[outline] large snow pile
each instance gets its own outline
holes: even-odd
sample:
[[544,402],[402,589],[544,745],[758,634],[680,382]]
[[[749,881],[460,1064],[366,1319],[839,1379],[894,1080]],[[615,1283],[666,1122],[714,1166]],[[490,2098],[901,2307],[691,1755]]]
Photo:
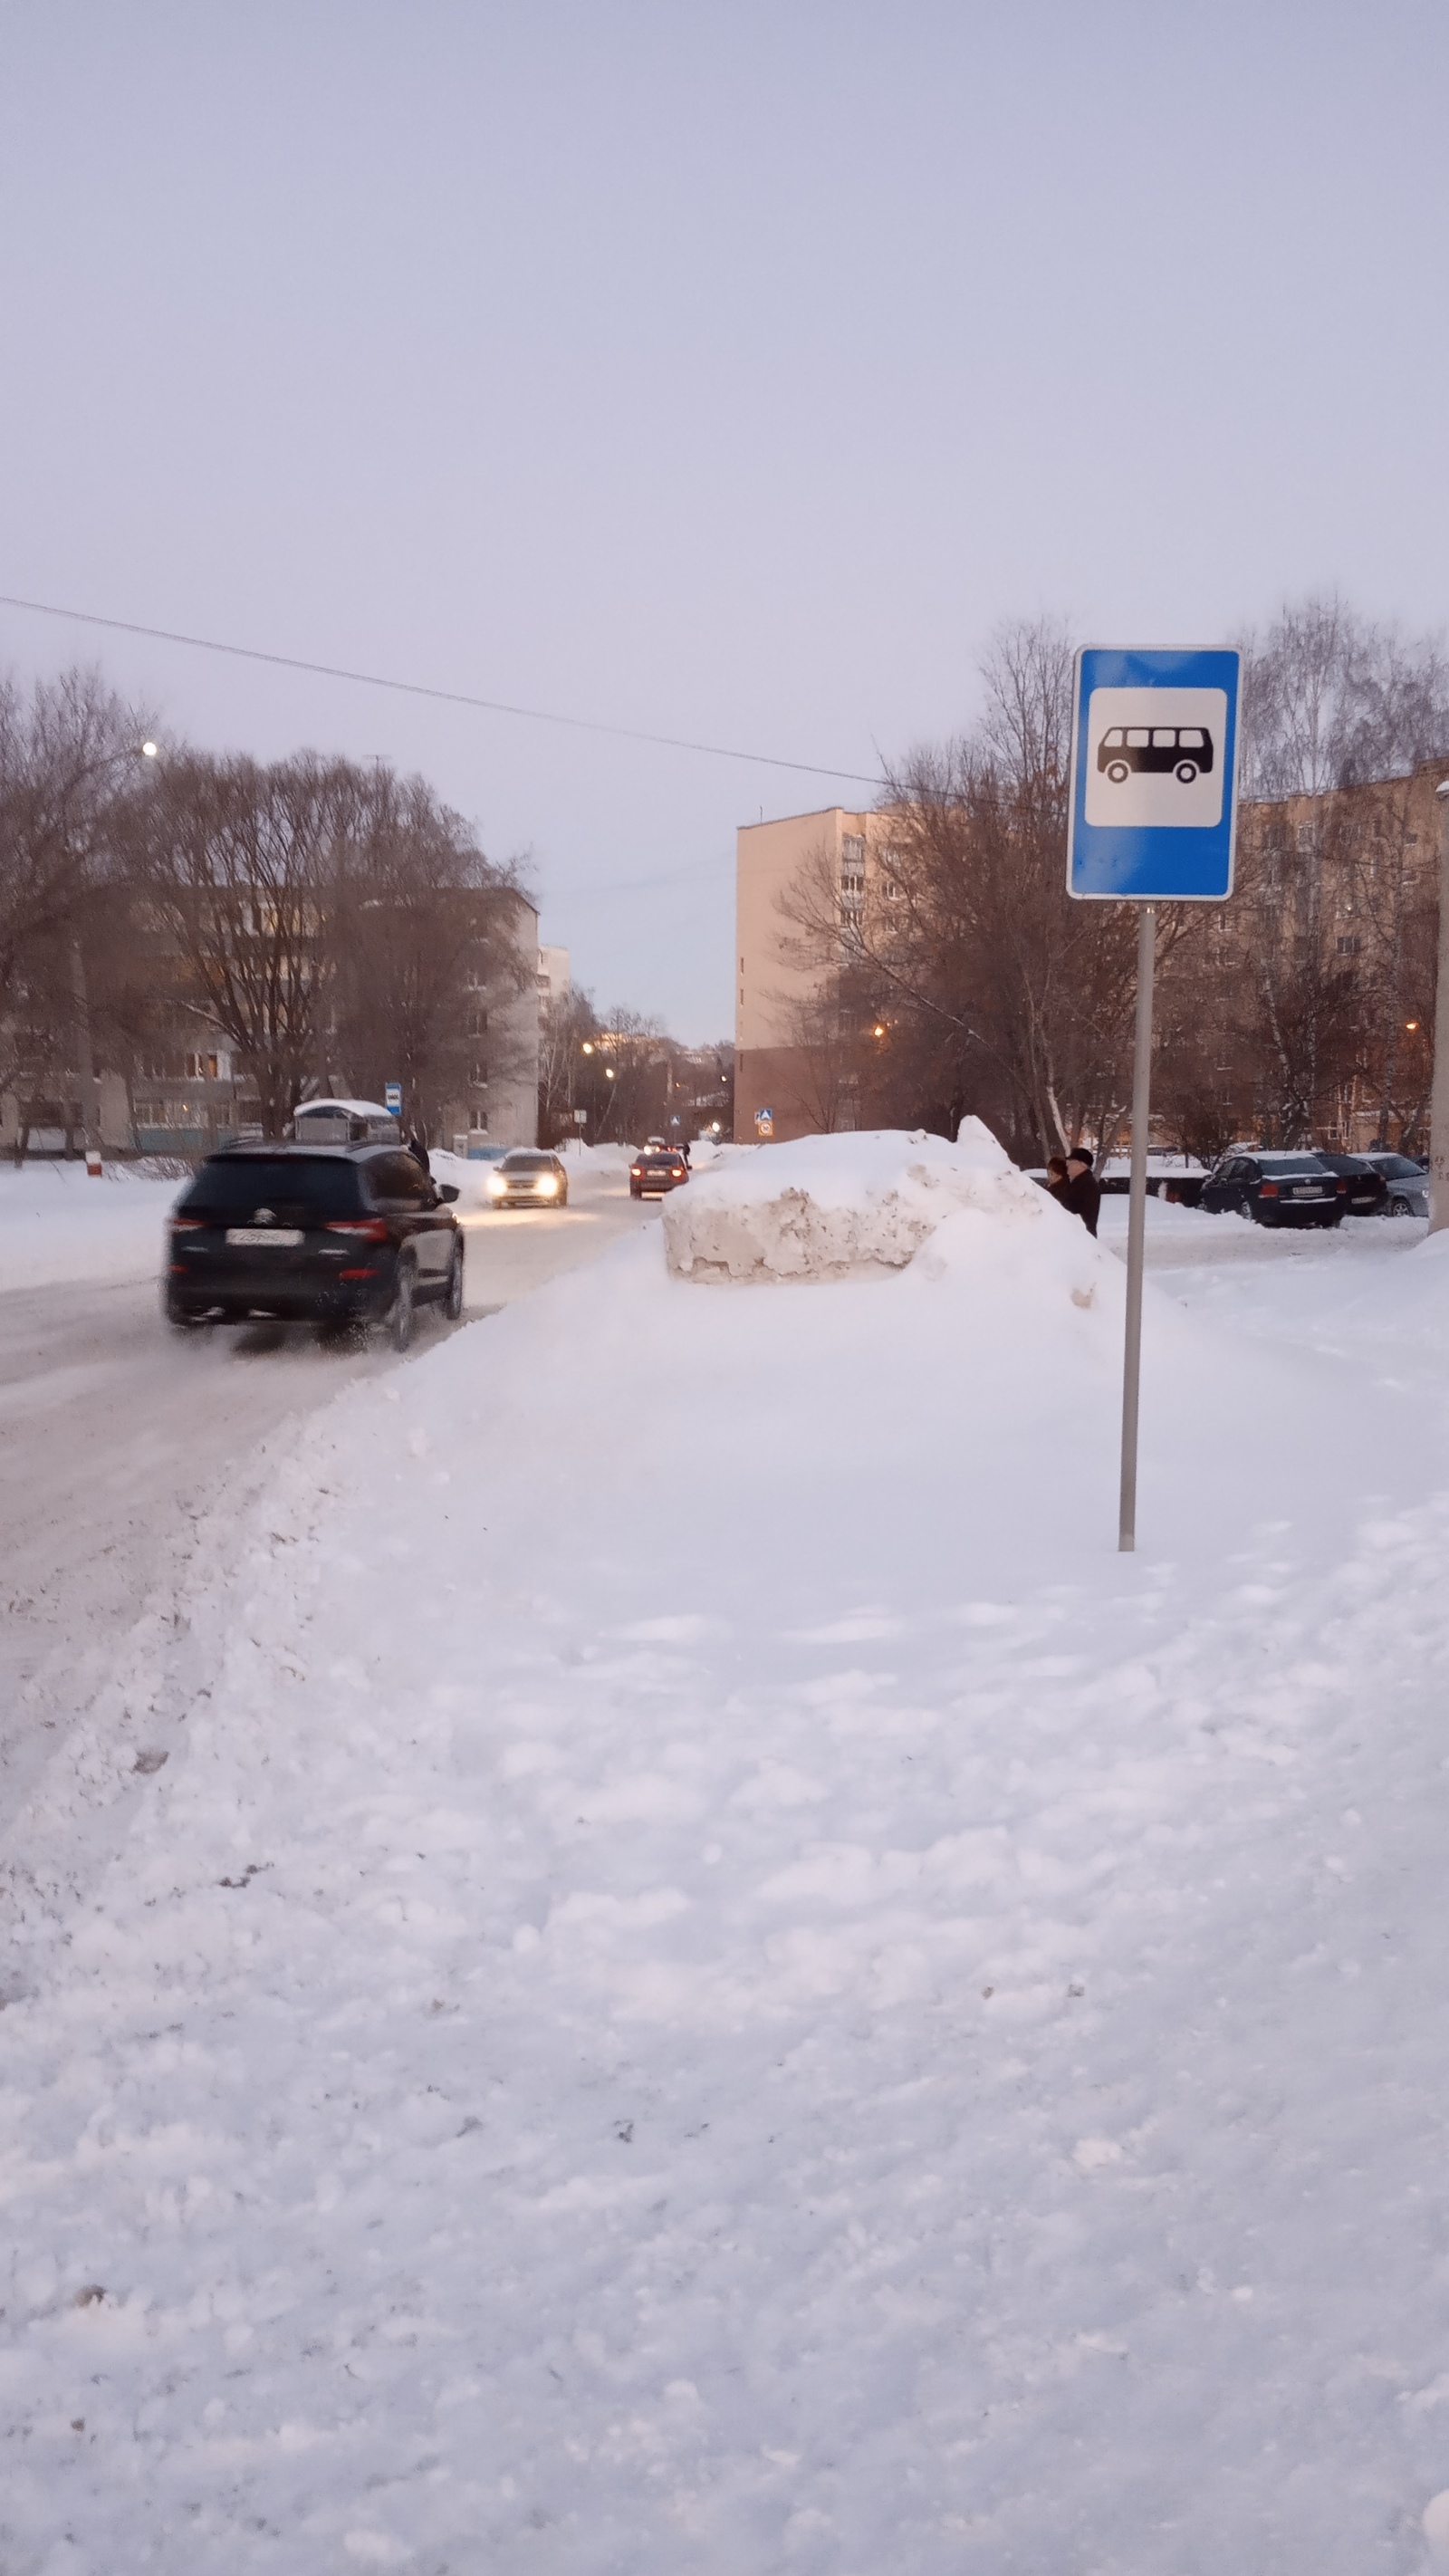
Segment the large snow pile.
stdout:
[[[200,1684],[184,1723],[152,1714],[155,1633],[117,1654],[112,1734],[71,1746],[135,1820],[119,1860],[90,1871],[57,1945],[32,1907],[10,1949],[1,2106],[12,2254],[0,2300],[0,2556],[9,2576],[300,2576],[357,2566],[601,2576],[1004,2576],[1010,2570],[1418,2576],[1425,2504],[1449,2482],[1443,2303],[1449,2104],[1442,2015],[1446,1405],[1405,1339],[1396,1385],[1300,1348],[1214,1332],[1148,1293],[1140,1556],[1114,1553],[1119,1323],[1102,1286],[1115,1261],[1047,1206],[1035,1227],[964,1205],[901,1268],[803,1297],[793,1283],[707,1298],[668,1274],[650,1232],[343,1399],[286,1447],[261,1506],[204,1533],[188,1646]],[[37,1871],[48,1828],[43,1799],[21,1833]],[[1055,1244],[1103,1294],[1074,1303]]]
[[124,1165],[107,1165],[100,1180],[88,1177],[83,1163],[28,1162],[19,1168],[0,1162],[0,1291],[33,1288],[64,1282],[107,1284],[161,1276],[165,1218],[185,1185],[181,1180],[137,1174]]
[[1035,1184],[1017,1170],[980,1120],[964,1121],[957,1144],[922,1132],[883,1131],[815,1137],[750,1153],[711,1169],[664,1202],[664,1230],[669,1267],[680,1278],[766,1281],[837,1276],[867,1267],[903,1268],[946,1218],[963,1210],[1011,1229],[1030,1228],[1045,1236],[1062,1214]]

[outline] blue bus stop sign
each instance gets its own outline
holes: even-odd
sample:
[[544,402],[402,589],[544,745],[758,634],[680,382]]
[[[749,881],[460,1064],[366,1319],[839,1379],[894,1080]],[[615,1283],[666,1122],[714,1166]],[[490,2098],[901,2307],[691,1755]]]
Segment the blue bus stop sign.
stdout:
[[1232,892],[1237,799],[1240,655],[1233,649],[1161,650],[1084,647],[1076,657],[1068,846],[1068,891],[1074,898],[1143,901],[1225,900]]

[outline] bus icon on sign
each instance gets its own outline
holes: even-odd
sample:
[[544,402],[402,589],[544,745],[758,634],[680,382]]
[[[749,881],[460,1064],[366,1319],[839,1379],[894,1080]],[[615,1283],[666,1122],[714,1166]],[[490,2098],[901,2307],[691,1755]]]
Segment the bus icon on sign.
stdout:
[[1188,786],[1213,769],[1213,741],[1211,731],[1199,726],[1116,726],[1109,728],[1100,740],[1096,768],[1115,784],[1125,784],[1132,773],[1172,774],[1181,785]]

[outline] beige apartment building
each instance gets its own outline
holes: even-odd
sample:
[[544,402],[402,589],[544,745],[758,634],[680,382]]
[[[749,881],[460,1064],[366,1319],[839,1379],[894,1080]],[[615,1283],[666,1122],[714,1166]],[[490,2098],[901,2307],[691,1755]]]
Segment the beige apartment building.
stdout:
[[790,954],[799,934],[786,908],[791,888],[807,873],[821,891],[833,887],[843,927],[863,908],[889,825],[889,816],[830,808],[739,828],[737,838],[736,1021],[734,1138],[736,1142],[781,1141],[827,1129],[852,1129],[860,1123],[848,1073],[834,1081],[828,1069],[831,1052],[817,1025],[823,981],[820,963]]

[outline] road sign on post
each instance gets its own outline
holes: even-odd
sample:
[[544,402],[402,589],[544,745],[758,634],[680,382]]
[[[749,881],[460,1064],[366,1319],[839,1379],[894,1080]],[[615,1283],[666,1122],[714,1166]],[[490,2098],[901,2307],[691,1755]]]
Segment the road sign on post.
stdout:
[[1119,1550],[1135,1549],[1142,1289],[1157,903],[1226,900],[1232,893],[1237,804],[1240,655],[1233,649],[1164,650],[1088,647],[1076,658],[1068,836],[1068,891],[1080,900],[1136,902],[1140,907],[1132,1124],[1119,1530]]
[[399,1083],[390,1082],[385,1085],[384,1096],[385,1107],[391,1114],[400,1116],[402,1105],[402,1090]]

